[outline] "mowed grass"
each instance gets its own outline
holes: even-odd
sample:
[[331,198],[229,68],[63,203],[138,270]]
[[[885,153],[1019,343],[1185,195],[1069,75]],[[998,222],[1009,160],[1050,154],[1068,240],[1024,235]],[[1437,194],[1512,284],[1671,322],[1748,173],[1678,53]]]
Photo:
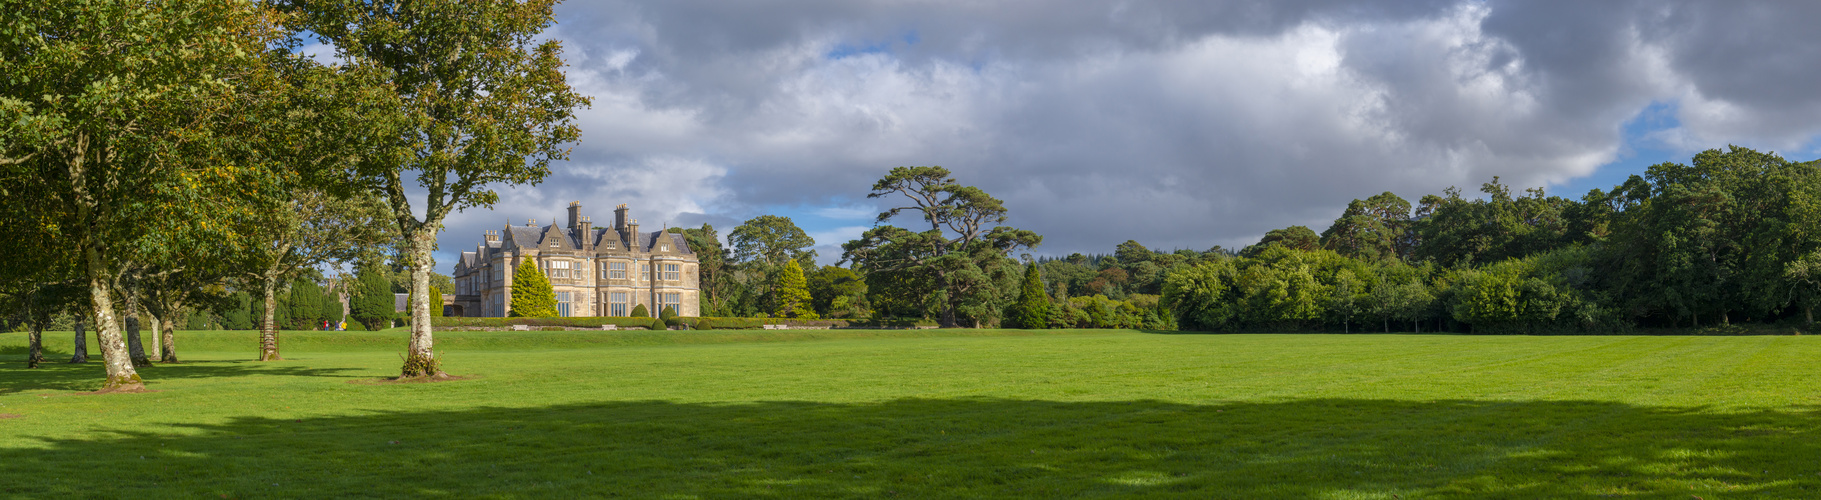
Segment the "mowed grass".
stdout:
[[[360,383],[396,374],[403,333],[284,333],[285,362],[254,362],[256,340],[247,332],[180,332],[184,364],[147,367],[149,394],[79,395],[102,379],[100,363],[22,368],[24,334],[0,334],[0,415],[0,459],[0,497],[539,497],[620,496],[674,498],[922,497],[1445,498],[1821,498],[1820,340],[1812,337],[1543,337],[1415,335],[1202,335],[1107,331],[940,331],[881,332],[447,332],[436,337],[447,371],[474,378],[448,383],[376,385]],[[67,360],[68,334],[52,334],[53,361]]]

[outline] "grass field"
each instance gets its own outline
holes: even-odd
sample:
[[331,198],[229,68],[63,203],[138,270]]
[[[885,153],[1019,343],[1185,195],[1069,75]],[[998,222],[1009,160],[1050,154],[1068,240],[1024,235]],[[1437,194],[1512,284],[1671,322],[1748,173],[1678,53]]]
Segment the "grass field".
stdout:
[[[19,417],[0,419],[0,497],[532,497],[621,496],[675,498],[1155,496],[1201,498],[1821,498],[1821,339],[1804,336],[1706,337],[1543,337],[1418,335],[1200,335],[1105,331],[939,331],[705,332],[454,332],[437,335],[447,371],[475,378],[448,383],[375,385],[366,382],[397,373],[403,333],[285,333],[282,362],[254,363],[255,337],[247,332],[180,332],[180,352],[189,362],[144,369],[152,394],[81,395],[102,379],[100,363],[23,369],[23,334],[0,334],[0,413]],[[68,360],[67,334],[53,334],[54,361]]]

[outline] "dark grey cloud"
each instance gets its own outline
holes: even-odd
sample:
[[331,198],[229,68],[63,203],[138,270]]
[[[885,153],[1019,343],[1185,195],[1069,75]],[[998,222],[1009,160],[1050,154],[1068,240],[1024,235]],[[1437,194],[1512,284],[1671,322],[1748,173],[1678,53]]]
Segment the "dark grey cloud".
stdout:
[[[1392,190],[1411,199],[1452,185],[1475,186],[1495,175],[1519,185],[1555,184],[1586,175],[1628,149],[1622,127],[1646,108],[1668,104],[1679,126],[1652,132],[1652,139],[1686,150],[1736,143],[1802,155],[1821,128],[1821,95],[1808,89],[1821,69],[1821,34],[1805,26],[1821,6],[1786,2],[1220,1],[792,1],[622,0],[565,4],[549,36],[565,41],[572,84],[596,98],[574,158],[540,186],[511,189],[494,211],[474,210],[452,219],[445,241],[470,247],[478,231],[512,217],[550,217],[573,199],[604,212],[615,203],[631,203],[646,225],[712,223],[725,229],[755,214],[779,210],[867,213],[866,188],[888,168],[904,165],[943,165],[1007,201],[1017,225],[1046,234],[1044,252],[1103,251],[1128,238],[1163,248],[1245,244],[1270,229],[1298,223],[1323,228],[1350,199]],[[867,220],[835,217],[804,224],[823,239],[825,257]]]

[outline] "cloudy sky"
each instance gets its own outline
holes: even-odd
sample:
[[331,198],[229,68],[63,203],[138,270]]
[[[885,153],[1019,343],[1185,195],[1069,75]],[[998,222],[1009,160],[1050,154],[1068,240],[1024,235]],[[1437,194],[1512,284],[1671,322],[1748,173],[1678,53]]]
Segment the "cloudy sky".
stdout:
[[533,218],[546,225],[572,200],[601,222],[616,203],[629,203],[644,227],[713,225],[723,232],[761,213],[789,216],[816,238],[823,260],[831,263],[882,207],[864,196],[872,183],[894,166],[940,165],[1007,202],[1014,225],[1046,236],[1036,253],[1105,252],[1129,238],[1155,248],[1241,247],[1268,230],[1298,224],[1321,230],[1352,200],[1390,190],[1412,201],[1452,185],[1473,190],[1492,177],[1577,198],[1591,188],[1610,186],[1654,163],[1686,160],[1700,150],[1737,143],[1805,161],[1821,156],[1821,93],[1813,90],[1821,73],[1821,4],[1796,2],[1454,1],[1232,1],[656,0],[572,1],[558,9],[558,25],[546,35],[564,41],[571,84],[595,100],[581,115],[582,136],[572,158],[538,186],[500,187],[501,204],[451,215],[437,266],[447,273],[456,251],[473,248],[483,231]]

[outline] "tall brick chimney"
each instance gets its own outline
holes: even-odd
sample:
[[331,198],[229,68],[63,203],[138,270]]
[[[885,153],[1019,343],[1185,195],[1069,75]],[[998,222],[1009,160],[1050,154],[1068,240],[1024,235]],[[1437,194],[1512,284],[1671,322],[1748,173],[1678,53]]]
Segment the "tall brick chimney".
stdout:
[[581,242],[582,248],[586,250],[592,250],[594,246],[594,239],[592,236],[592,227],[591,217],[585,216],[580,216],[574,228],[577,240]]
[[579,201],[574,201],[568,205],[568,209],[567,228],[571,229],[575,229],[580,221],[579,221],[581,205]]
[[615,220],[614,231],[624,231],[626,225],[628,221],[627,216],[629,210],[627,204],[622,203],[617,206],[614,212],[615,214]]

